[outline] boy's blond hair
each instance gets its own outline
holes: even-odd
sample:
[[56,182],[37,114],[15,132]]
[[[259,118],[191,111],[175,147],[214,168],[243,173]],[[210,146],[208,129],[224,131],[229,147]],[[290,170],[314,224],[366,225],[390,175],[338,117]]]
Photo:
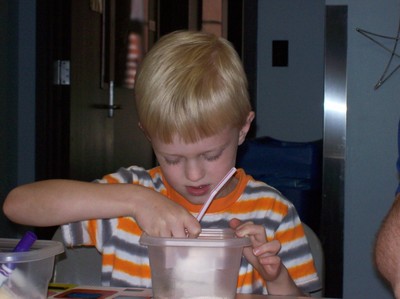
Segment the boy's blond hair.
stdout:
[[224,39],[208,33],[188,31],[177,31],[162,37],[147,54],[141,65],[137,75],[135,89],[137,109],[140,123],[142,127],[149,136],[156,136],[166,143],[170,143],[175,135],[179,136],[184,142],[195,142],[202,138],[211,136],[230,126],[240,128],[245,124],[247,116],[251,110],[247,88],[247,81],[240,58],[230,43]]

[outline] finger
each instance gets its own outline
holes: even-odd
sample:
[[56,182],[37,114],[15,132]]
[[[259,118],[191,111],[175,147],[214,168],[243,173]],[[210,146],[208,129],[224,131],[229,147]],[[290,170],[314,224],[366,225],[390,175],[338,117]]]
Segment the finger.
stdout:
[[199,235],[201,231],[202,230],[198,231],[191,232],[188,230],[186,230],[186,236],[190,238],[197,238]]
[[275,256],[271,256],[259,257],[259,262],[264,266],[271,266],[273,268],[280,265],[281,264],[281,260],[279,256],[273,255]]
[[169,238],[173,236],[172,231],[166,228],[163,229],[158,232],[158,237],[162,237]]
[[[236,226],[236,228],[235,232],[238,237],[247,237],[250,239],[252,248],[255,248],[265,243],[266,243],[267,239],[266,237],[265,230],[262,226],[258,225],[254,225],[254,223],[249,221],[249,222],[242,223],[238,226]],[[233,225],[238,224],[238,222],[231,221]]]
[[185,223],[184,222],[185,232],[189,237],[194,238],[198,237],[201,232],[201,226],[197,219],[194,218],[190,220]]
[[281,244],[278,240],[274,240],[266,243],[264,243],[257,247],[254,247],[253,252],[256,256],[264,256],[277,255],[281,248]]
[[265,243],[266,241],[266,237],[265,228],[259,225],[256,225],[251,222],[246,222],[238,227],[236,230],[236,234],[240,237],[250,237],[253,246],[258,246]]
[[275,279],[277,274],[279,274],[281,270],[280,270],[282,266],[281,261],[278,257],[274,256],[275,257],[270,256],[272,257],[263,258],[259,259],[259,262],[262,266],[262,273],[264,273],[264,275],[265,279],[269,280],[271,279]]
[[[201,228],[200,224],[197,220],[197,219],[193,217],[185,218],[183,222],[179,221],[179,222],[174,221],[171,226],[170,229],[172,237],[183,238],[189,237],[190,238],[196,238],[201,232]],[[168,225],[166,225],[166,228],[168,228]]]
[[239,226],[236,227],[236,230],[242,231],[243,230],[252,230],[253,226],[255,226],[254,223],[255,222],[249,221],[245,222],[241,222]]
[[238,220],[240,219],[234,218],[229,221],[229,226],[233,229],[235,229],[242,224],[242,221]]
[[172,233],[172,237],[177,238],[185,238],[189,235],[187,231],[187,230],[182,227],[182,228],[172,230],[171,235]]
[[263,267],[256,256],[254,255],[251,247],[245,247],[243,251],[243,255],[250,264],[261,274],[263,274],[265,270],[264,269]]
[[249,263],[253,265],[253,266],[257,268],[258,263],[259,265],[258,259],[253,253],[253,251],[251,247],[245,247],[243,250],[243,255]]
[[241,222],[240,225],[236,226],[235,229],[236,235],[240,237],[246,237],[252,235],[255,229],[254,224],[253,222],[249,221],[247,222]]
[[193,228],[190,230],[188,229],[183,226],[178,229],[172,232],[173,237],[182,238],[197,238],[201,231],[201,229]]

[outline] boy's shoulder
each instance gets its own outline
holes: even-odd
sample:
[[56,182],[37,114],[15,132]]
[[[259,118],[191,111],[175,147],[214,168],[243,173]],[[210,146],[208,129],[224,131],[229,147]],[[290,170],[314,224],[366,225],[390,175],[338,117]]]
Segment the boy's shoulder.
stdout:
[[148,170],[142,167],[133,165],[128,167],[120,167],[116,172],[106,175],[101,179],[96,180],[95,182],[100,183],[146,183],[146,182],[159,180],[161,177],[161,170],[157,167]]
[[263,181],[254,179],[251,175],[245,174],[246,181],[245,186],[243,189],[243,194],[247,199],[258,200],[272,200],[277,202],[281,202],[284,205],[289,207],[289,206],[293,205],[278,189],[270,185]]
[[244,169],[240,169],[243,171],[243,178],[246,178],[246,182],[247,186],[249,192],[258,192],[256,193],[263,192],[268,192],[272,195],[276,194],[275,195],[279,197],[284,197],[280,191],[274,187],[263,181],[255,179],[254,177],[249,174],[246,173]]

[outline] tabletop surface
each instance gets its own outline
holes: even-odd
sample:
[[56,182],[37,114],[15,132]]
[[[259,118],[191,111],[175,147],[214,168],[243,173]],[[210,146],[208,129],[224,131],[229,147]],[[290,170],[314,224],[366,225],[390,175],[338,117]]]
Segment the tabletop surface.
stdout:
[[[53,283],[49,285],[48,298],[84,298],[107,299],[115,298],[116,299],[141,299],[145,298],[150,299],[153,297],[150,289],[126,288],[109,287],[89,286],[80,286],[71,284]],[[310,299],[310,297],[282,296],[263,295],[241,294],[237,294],[235,299],[295,299],[306,298]]]

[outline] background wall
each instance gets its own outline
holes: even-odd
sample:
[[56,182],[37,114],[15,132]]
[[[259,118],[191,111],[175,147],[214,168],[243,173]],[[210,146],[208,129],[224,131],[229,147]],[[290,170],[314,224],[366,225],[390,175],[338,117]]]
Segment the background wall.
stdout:
[[[327,5],[348,5],[348,94],[346,168],[345,179],[345,236],[344,298],[393,298],[374,270],[372,262],[372,248],[375,235],[381,221],[392,203],[394,192],[398,182],[395,166],[397,155],[397,124],[399,120],[400,104],[399,98],[400,86],[400,71],[396,73],[378,90],[372,89],[382,73],[389,58],[389,53],[355,31],[356,27],[391,36],[396,35],[400,14],[400,2],[393,0],[380,1],[368,0],[354,0],[340,1],[326,0]],[[12,186],[34,179],[34,144],[34,91],[35,69],[34,63],[35,49],[35,8],[34,1],[0,0],[0,33],[1,38],[0,49],[1,78],[0,83],[0,170],[2,178],[0,182],[2,199]],[[268,44],[263,44],[261,35],[265,33],[267,26],[273,31],[274,27],[265,23],[265,3],[270,0],[259,0],[259,77],[258,87],[265,84],[266,76],[263,72],[263,60],[267,55]],[[0,216],[0,238],[13,234],[13,229],[9,228],[4,219]],[[268,133],[260,119],[262,114],[262,106],[258,105],[259,134]],[[311,74],[307,67],[296,75],[295,81]],[[281,94],[281,101],[293,100],[293,96],[290,92]],[[394,42],[383,40],[385,45],[391,48]],[[399,58],[394,58],[394,67],[399,63]],[[265,96],[259,92],[257,99],[261,99]],[[321,123],[317,112],[316,123]],[[293,82],[292,88],[301,88]],[[312,133],[308,138],[313,139],[316,133]],[[311,41],[309,45],[319,46]],[[279,88],[289,88],[289,84]],[[288,114],[287,123],[292,118]],[[309,19],[315,18],[313,13]],[[271,0],[271,5],[277,2]]]
[[[375,235],[382,220],[393,200],[398,181],[395,165],[397,156],[397,128],[400,110],[400,72],[395,73],[379,90],[374,90],[374,86],[383,72],[389,58],[390,54],[355,30],[358,27],[377,33],[390,36],[396,36],[400,17],[400,2],[395,0],[379,1],[343,1],[348,7],[348,93],[346,166],[345,179],[345,201],[344,290],[345,298],[390,298],[389,294],[384,295],[379,292],[384,288],[374,270],[371,256]],[[380,39],[389,48],[393,47],[393,41]],[[392,69],[399,64],[399,59],[395,58],[392,65]],[[330,1],[326,4],[343,4],[335,1]]]
[[[348,5],[347,96],[347,138],[345,180],[344,267],[343,288],[343,298],[394,298],[378,276],[373,266],[372,253],[375,236],[381,222],[393,200],[398,181],[395,165],[397,156],[397,127],[400,109],[400,70],[378,89],[374,91],[374,86],[383,72],[391,54],[354,30],[358,27],[377,33],[390,36],[396,36],[400,15],[400,2],[394,0],[380,1],[366,0],[360,1],[354,0],[340,1],[326,0],[325,5]],[[321,54],[313,51],[323,49],[323,41],[319,38],[324,24],[319,24],[317,18],[321,19],[321,1],[291,1],[259,0],[258,70],[257,113],[258,136],[269,135],[278,138],[295,141],[300,140],[312,140],[317,137],[322,127],[322,119],[321,84],[321,68],[319,64],[321,60]],[[283,38],[289,40],[289,68],[271,68],[271,40]],[[393,48],[393,41],[381,39],[380,41],[389,48]],[[290,62],[299,61],[299,57],[303,57],[308,63],[297,64]],[[391,70],[400,63],[399,58],[394,58]],[[280,13],[272,12],[272,7]],[[294,13],[300,11],[300,16]]]
[[[257,126],[256,136],[268,136],[287,141],[313,141],[322,138],[323,132],[324,65],[324,34],[325,12],[325,1],[321,0],[306,1],[302,0],[260,0],[258,6],[259,15],[258,20],[259,24],[258,29],[257,108],[256,120]],[[272,44],[273,40],[288,40],[288,67],[272,67]]]

